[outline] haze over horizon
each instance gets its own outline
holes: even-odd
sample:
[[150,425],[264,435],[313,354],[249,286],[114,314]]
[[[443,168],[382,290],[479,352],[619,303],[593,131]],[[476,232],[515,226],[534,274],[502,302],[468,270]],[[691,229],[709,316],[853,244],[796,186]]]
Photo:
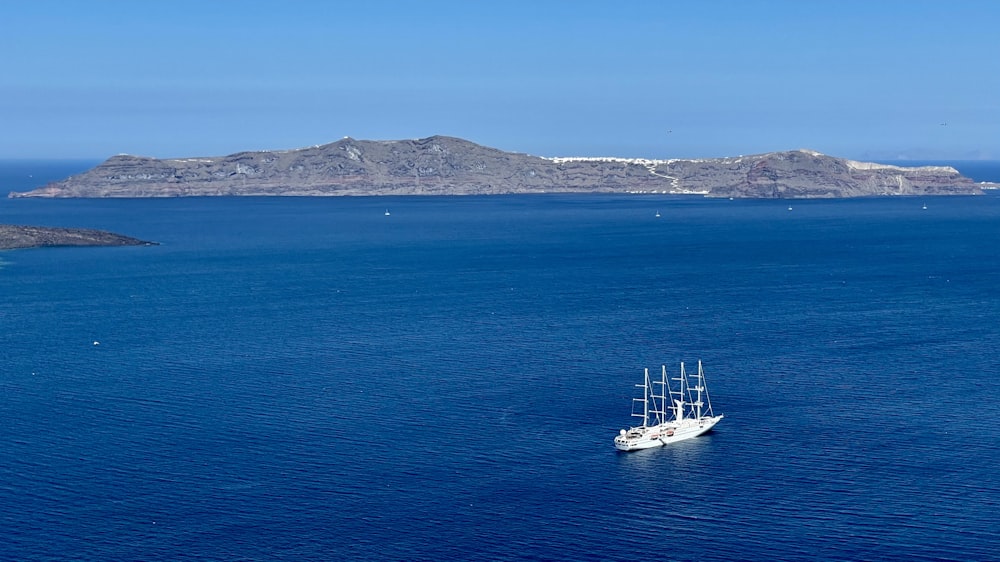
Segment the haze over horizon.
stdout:
[[246,150],[291,149],[333,142],[345,136],[367,140],[394,140],[446,135],[509,151],[545,156],[603,156],[665,158],[723,157],[804,148],[853,159],[1000,159],[1000,109],[994,28],[1000,4],[986,1],[782,2],[510,2],[499,4],[454,1],[337,3],[305,1],[276,4],[256,1],[80,2],[38,0],[0,5],[0,45],[6,53],[0,74],[0,158],[105,158],[118,152],[163,158],[225,155]]

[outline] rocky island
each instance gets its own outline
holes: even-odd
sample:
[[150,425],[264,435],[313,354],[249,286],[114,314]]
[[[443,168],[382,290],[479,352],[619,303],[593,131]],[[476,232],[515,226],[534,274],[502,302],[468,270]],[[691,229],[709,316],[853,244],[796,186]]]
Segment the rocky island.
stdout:
[[333,143],[294,150],[243,152],[227,156],[162,159],[125,155],[115,156],[89,171],[25,192],[11,192],[8,197],[79,197],[278,196],[411,195],[457,195],[535,193],[637,193],[698,194],[710,197],[755,198],[827,198],[905,195],[980,195],[982,187],[949,166],[905,167],[854,161],[802,150],[715,159],[549,158],[499,150],[454,137],[436,136],[418,140],[368,141],[346,138]]
[[41,247],[76,246],[122,246],[157,245],[153,242],[149,242],[100,230],[69,228],[26,226],[8,225],[0,225],[0,250],[17,249]]

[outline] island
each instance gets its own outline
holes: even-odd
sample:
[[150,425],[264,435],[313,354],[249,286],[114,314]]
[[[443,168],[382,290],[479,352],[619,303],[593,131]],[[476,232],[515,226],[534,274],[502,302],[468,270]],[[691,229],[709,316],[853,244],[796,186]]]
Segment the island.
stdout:
[[837,158],[806,149],[713,159],[664,159],[577,157],[542,157],[490,148],[456,137],[435,136],[416,140],[368,141],[345,138],[329,144],[291,150],[241,152],[227,156],[163,159],[126,155],[114,156],[91,170],[26,192],[11,192],[8,197],[70,197],[74,198],[216,196],[479,195],[538,193],[585,193],[692,194],[710,197],[799,199],[885,196],[980,195],[984,187],[947,166],[904,167]]
[[105,231],[88,229],[10,225],[0,224],[0,250],[18,249],[42,247],[81,246],[121,246],[158,245],[154,242],[149,242]]

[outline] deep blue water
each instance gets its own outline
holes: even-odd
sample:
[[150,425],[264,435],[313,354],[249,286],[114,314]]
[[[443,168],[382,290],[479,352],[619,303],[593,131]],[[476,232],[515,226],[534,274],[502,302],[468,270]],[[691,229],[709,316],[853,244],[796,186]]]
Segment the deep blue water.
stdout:
[[0,197],[5,197],[11,191],[26,191],[40,187],[50,182],[60,180],[72,175],[83,172],[99,164],[101,161],[79,159],[75,160],[51,160],[29,159],[12,160],[0,159]]
[[[1000,445],[1000,192],[983,196],[810,201],[736,201],[664,196],[536,196],[404,198],[209,198],[154,200],[0,200],[0,222],[102,228],[162,243],[157,247],[24,250],[0,253],[0,559],[160,560],[515,559],[556,560],[997,559]],[[643,367],[704,360],[714,407],[727,416],[712,434],[665,448],[620,455],[611,440],[626,423]]]

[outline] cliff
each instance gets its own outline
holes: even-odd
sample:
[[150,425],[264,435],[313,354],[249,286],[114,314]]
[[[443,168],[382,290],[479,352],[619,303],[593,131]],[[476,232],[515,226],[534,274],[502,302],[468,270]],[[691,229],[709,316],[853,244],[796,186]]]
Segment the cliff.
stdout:
[[329,144],[294,150],[243,152],[223,157],[166,159],[119,155],[86,172],[27,192],[11,192],[9,197],[135,197],[218,196],[443,195],[494,194],[556,192],[599,193],[692,193],[715,197],[754,198],[820,198],[901,195],[981,194],[979,186],[950,167],[903,167],[857,162],[802,150],[718,159],[666,160],[611,158],[546,158],[498,150],[453,137],[437,136],[419,140],[361,141],[348,138]]

